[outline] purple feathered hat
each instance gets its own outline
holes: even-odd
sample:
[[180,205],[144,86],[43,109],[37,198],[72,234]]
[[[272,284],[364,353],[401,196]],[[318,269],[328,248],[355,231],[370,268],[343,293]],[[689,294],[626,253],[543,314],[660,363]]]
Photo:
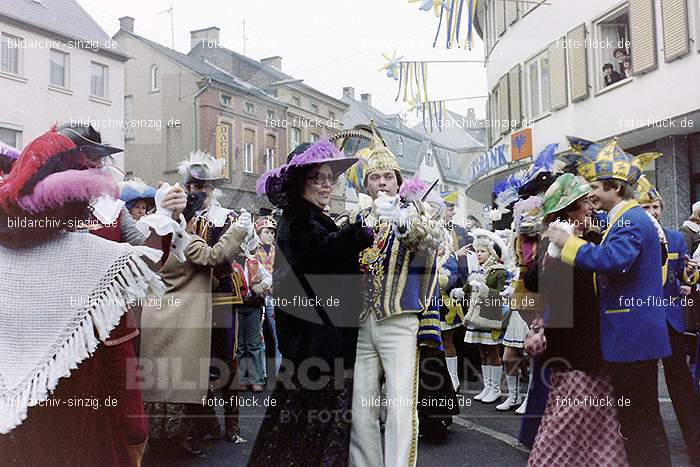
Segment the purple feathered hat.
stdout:
[[[288,157],[288,162],[265,173],[256,181],[256,191],[259,196],[267,195],[271,203],[278,207],[283,207],[286,202],[286,193],[289,187],[287,182],[292,171],[298,168],[315,164],[328,164],[334,175],[339,176],[359,160],[355,157],[347,157],[332,143],[327,139],[321,139],[305,148],[301,146],[296,148]],[[300,147],[304,150],[299,152]]]
[[0,142],[0,175],[9,173],[14,163],[20,155],[20,151],[17,149],[4,143]]

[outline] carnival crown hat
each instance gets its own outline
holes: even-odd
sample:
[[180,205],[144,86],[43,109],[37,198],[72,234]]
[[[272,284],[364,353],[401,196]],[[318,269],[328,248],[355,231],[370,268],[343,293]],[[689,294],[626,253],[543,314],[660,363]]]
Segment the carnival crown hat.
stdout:
[[566,173],[558,177],[555,181],[544,194],[544,198],[542,210],[542,215],[543,219],[571,205],[579,199],[588,195],[591,191],[591,187],[585,180],[570,173]]
[[357,157],[347,157],[332,143],[327,139],[322,139],[312,144],[304,143],[296,148],[288,157],[287,163],[266,172],[256,181],[256,191],[259,196],[266,195],[272,204],[282,208],[286,202],[286,193],[289,189],[288,182],[293,171],[301,167],[317,164],[328,164],[335,176],[340,175],[358,161]]
[[154,204],[156,191],[155,189],[139,179],[134,179],[122,182],[118,184],[120,191],[120,199],[125,202],[127,209],[131,209],[136,202],[140,200],[144,200],[148,203]]
[[256,232],[260,232],[264,228],[277,229],[277,224],[275,220],[270,217],[262,217],[258,219],[255,223],[255,228]]
[[649,152],[634,156],[624,151],[619,145],[617,138],[613,138],[605,143],[598,143],[576,137],[566,136],[571,145],[570,149],[558,156],[567,162],[575,165],[577,172],[589,182],[600,180],[613,179],[624,181],[632,185],[636,183],[645,168],[655,159],[662,155],[658,152]]
[[365,180],[373,173],[378,172],[392,170],[395,172],[400,186],[402,181],[401,176],[401,170],[395,156],[380,138],[377,133],[377,131],[373,121],[371,121],[372,139],[368,147],[360,150],[356,155],[362,159],[365,166],[364,176]]
[[646,204],[651,203],[657,201],[662,201],[662,197],[655,187],[650,183],[646,176],[642,174],[639,178],[637,182],[637,199],[640,204]]
[[50,130],[29,143],[12,166],[10,173],[0,180],[0,210],[5,215],[38,214],[52,209],[54,215],[61,215],[56,211],[69,203],[87,203],[105,194],[117,197],[119,193],[111,174],[103,168],[103,160],[113,152],[106,146],[90,144],[78,145],[69,138],[57,132],[57,127],[53,126]]
[[226,161],[222,158],[216,158],[207,152],[199,150],[191,152],[187,159],[180,162],[178,166],[178,171],[183,177],[183,183],[186,185],[193,182],[199,182],[210,183],[216,187],[222,185],[226,180],[224,172]]
[[458,201],[459,195],[458,191],[456,190],[452,190],[454,191],[449,191],[441,192],[441,197],[447,208],[448,207],[452,207],[456,205]]

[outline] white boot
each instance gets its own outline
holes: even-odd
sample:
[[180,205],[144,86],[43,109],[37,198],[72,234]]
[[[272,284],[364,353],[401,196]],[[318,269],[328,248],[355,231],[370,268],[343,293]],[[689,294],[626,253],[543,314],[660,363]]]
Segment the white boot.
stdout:
[[490,390],[487,395],[480,400],[484,403],[491,403],[497,401],[501,396],[501,379],[503,367],[501,366],[491,366],[491,379]]
[[460,382],[458,372],[458,357],[446,357],[447,368],[451,378],[453,386],[455,391],[457,391],[460,385]]
[[484,387],[480,393],[473,398],[476,400],[481,400],[490,392],[491,380],[491,367],[489,366],[482,365],[482,378]]
[[508,411],[517,405],[518,401],[518,377],[514,376],[506,375],[506,377],[508,388],[508,395],[507,399],[496,407],[497,410],[502,411]]
[[524,415],[526,412],[529,390],[532,384],[533,376],[532,364],[530,368],[530,373],[528,383],[527,391],[525,395],[524,399],[522,403],[514,412],[520,415]]

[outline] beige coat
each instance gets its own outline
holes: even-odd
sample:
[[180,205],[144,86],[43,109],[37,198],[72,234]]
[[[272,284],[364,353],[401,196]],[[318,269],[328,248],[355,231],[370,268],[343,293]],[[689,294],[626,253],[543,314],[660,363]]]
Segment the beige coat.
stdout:
[[233,225],[220,239],[216,245],[210,248],[202,238],[195,236],[186,251],[187,263],[181,263],[171,254],[160,272],[167,289],[164,297],[159,300],[150,296],[144,305],[141,326],[141,363],[143,371],[143,397],[146,402],[201,403],[207,393],[211,342],[212,307],[211,303],[212,271],[214,266],[230,260],[243,241],[247,231]]

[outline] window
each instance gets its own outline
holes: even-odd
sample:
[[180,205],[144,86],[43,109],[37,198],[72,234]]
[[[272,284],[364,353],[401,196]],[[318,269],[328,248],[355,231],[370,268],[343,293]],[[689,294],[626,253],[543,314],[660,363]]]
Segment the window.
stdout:
[[275,120],[276,116],[276,115],[275,111],[271,110],[267,110],[267,120],[270,121]]
[[490,0],[486,5],[486,21],[487,25],[486,28],[487,50],[489,53],[495,44],[497,36],[496,35],[496,11],[495,4],[496,0]]
[[129,95],[124,97],[124,139],[127,140],[134,140],[134,132],[132,123],[134,119],[133,100],[133,96]]
[[310,138],[311,142],[315,142],[319,140],[319,135],[315,133],[311,133],[310,136]]
[[335,113],[333,111],[329,111],[329,118],[331,121],[335,121],[336,120],[335,116],[336,117]]
[[266,138],[265,159],[265,163],[266,171],[272,170],[275,166],[275,156],[276,140],[276,136],[272,135],[267,135]]
[[2,34],[1,37],[0,62],[0,71],[18,75],[20,74],[20,51],[21,39],[17,37],[7,34]]
[[596,84],[598,90],[625,79],[631,76],[631,63],[629,46],[630,35],[629,16],[626,6],[613,12],[594,23],[595,42],[600,46],[593,49],[596,59],[595,73],[597,77]]
[[50,53],[50,84],[64,88],[68,88],[68,68],[69,58],[68,54],[51,48]]
[[[445,165],[447,169],[451,169],[451,161],[450,154],[451,153],[447,152],[445,154]],[[442,190],[445,191],[447,190]]]
[[249,103],[245,103],[245,112],[251,114],[253,114],[255,109],[253,104]]
[[312,104],[311,107],[312,112],[315,113],[319,113],[319,108],[317,104]]
[[21,149],[22,145],[22,131],[13,129],[0,127],[0,141],[17,149]]
[[108,80],[108,66],[95,62],[91,62],[91,95],[96,97],[107,98]]
[[398,145],[398,149],[397,154],[399,157],[403,157],[404,153],[404,142],[402,137],[400,136],[399,135]]
[[223,94],[221,95],[220,96],[220,101],[221,105],[227,107],[231,107],[231,97],[232,96]]
[[151,92],[155,92],[159,91],[159,75],[158,66],[154,64],[154,65],[151,66],[151,73],[150,77],[151,87]]
[[249,173],[253,173],[253,152],[254,147],[253,144],[245,143],[244,147],[245,157],[245,163],[244,172]]
[[244,129],[244,173],[254,173],[254,153],[255,131],[250,129]]
[[299,97],[293,96],[292,99],[292,104],[296,106],[301,106],[300,99]]
[[290,152],[295,148],[301,143],[301,131],[300,129],[295,127],[291,127],[290,132]]
[[526,63],[525,68],[526,75],[525,82],[527,94],[526,100],[527,108],[527,117],[532,120],[550,111],[549,67],[548,51],[544,51]]
[[427,166],[432,167],[433,165],[433,152],[432,147],[428,147],[425,161]]

